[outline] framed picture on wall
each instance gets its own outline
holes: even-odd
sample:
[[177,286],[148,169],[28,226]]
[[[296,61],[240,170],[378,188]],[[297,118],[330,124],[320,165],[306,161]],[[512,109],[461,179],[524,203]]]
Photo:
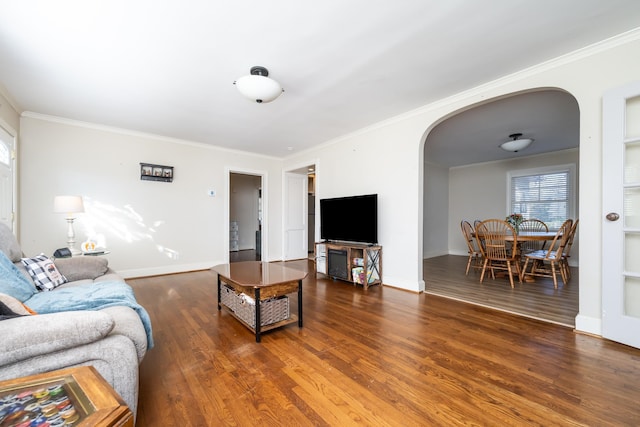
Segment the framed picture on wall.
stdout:
[[174,167],[170,166],[161,165],[146,163],[140,163],[140,179],[148,181],[171,182],[173,181],[174,171]]

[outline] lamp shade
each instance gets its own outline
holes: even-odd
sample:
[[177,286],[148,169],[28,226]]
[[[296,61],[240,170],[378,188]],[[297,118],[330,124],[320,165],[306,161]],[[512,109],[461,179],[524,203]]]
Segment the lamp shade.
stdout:
[[59,213],[64,213],[70,216],[75,213],[84,212],[84,208],[82,196],[56,196],[54,199],[54,212]]
[[512,140],[502,143],[500,146],[503,150],[513,152],[517,152],[529,146],[534,140],[530,138],[518,139],[523,134],[519,133],[510,135]]
[[247,98],[258,103],[267,103],[273,101],[283,92],[283,90],[279,83],[268,77],[268,70],[263,67],[256,66],[251,68],[249,75],[241,77],[234,82],[239,92]]

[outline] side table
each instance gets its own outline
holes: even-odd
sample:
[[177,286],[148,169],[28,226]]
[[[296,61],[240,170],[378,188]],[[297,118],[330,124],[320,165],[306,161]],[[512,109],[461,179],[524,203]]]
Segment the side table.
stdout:
[[121,398],[92,366],[83,366],[44,373],[10,380],[0,381],[0,425],[22,425],[28,421],[50,425],[96,426],[107,427],[115,426],[134,427],[134,416]]

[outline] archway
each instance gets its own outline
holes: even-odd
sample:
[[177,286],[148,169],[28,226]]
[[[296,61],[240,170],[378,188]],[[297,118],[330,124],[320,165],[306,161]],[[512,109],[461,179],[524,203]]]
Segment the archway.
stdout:
[[[508,212],[507,203],[507,173],[512,170],[541,168],[559,164],[574,163],[577,167],[579,156],[579,111],[576,99],[565,91],[547,88],[513,94],[470,106],[442,119],[427,135],[424,146],[424,214],[423,253],[426,260],[442,257],[463,257],[466,265],[466,244],[460,231],[460,221],[493,218],[504,218]],[[426,291],[478,304],[490,306],[495,299],[479,294],[484,290],[491,290],[486,281],[482,286],[473,275],[458,277],[455,270],[452,281],[469,280],[473,284],[471,290],[447,295],[445,290],[434,291],[429,278],[429,269],[425,263],[423,273]],[[491,307],[572,326],[578,310],[577,277],[572,290],[571,313],[560,319],[552,315],[533,316],[534,308],[521,309],[512,303]],[[531,146],[519,152],[507,152],[499,148],[500,143],[508,140],[510,134],[519,132],[535,140]],[[496,280],[501,296],[518,297],[518,288],[512,291]],[[577,185],[576,185],[574,218],[578,217]],[[576,252],[572,257],[575,265],[579,259]],[[556,302],[563,293],[561,289],[556,296]],[[537,288],[529,285],[527,291]],[[445,261],[438,258],[440,265]]]

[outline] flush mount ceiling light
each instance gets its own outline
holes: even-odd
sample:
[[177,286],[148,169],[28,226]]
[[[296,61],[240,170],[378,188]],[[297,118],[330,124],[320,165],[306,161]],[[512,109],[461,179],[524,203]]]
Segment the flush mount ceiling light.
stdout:
[[500,145],[503,150],[513,152],[517,152],[529,146],[533,141],[533,139],[527,138],[521,139],[517,139],[522,136],[522,133],[515,133],[508,136],[513,139]]
[[258,103],[267,103],[273,101],[284,91],[278,82],[268,77],[269,74],[267,69],[261,66],[255,66],[250,69],[250,75],[244,76],[235,81],[234,83],[241,94],[249,99]]

